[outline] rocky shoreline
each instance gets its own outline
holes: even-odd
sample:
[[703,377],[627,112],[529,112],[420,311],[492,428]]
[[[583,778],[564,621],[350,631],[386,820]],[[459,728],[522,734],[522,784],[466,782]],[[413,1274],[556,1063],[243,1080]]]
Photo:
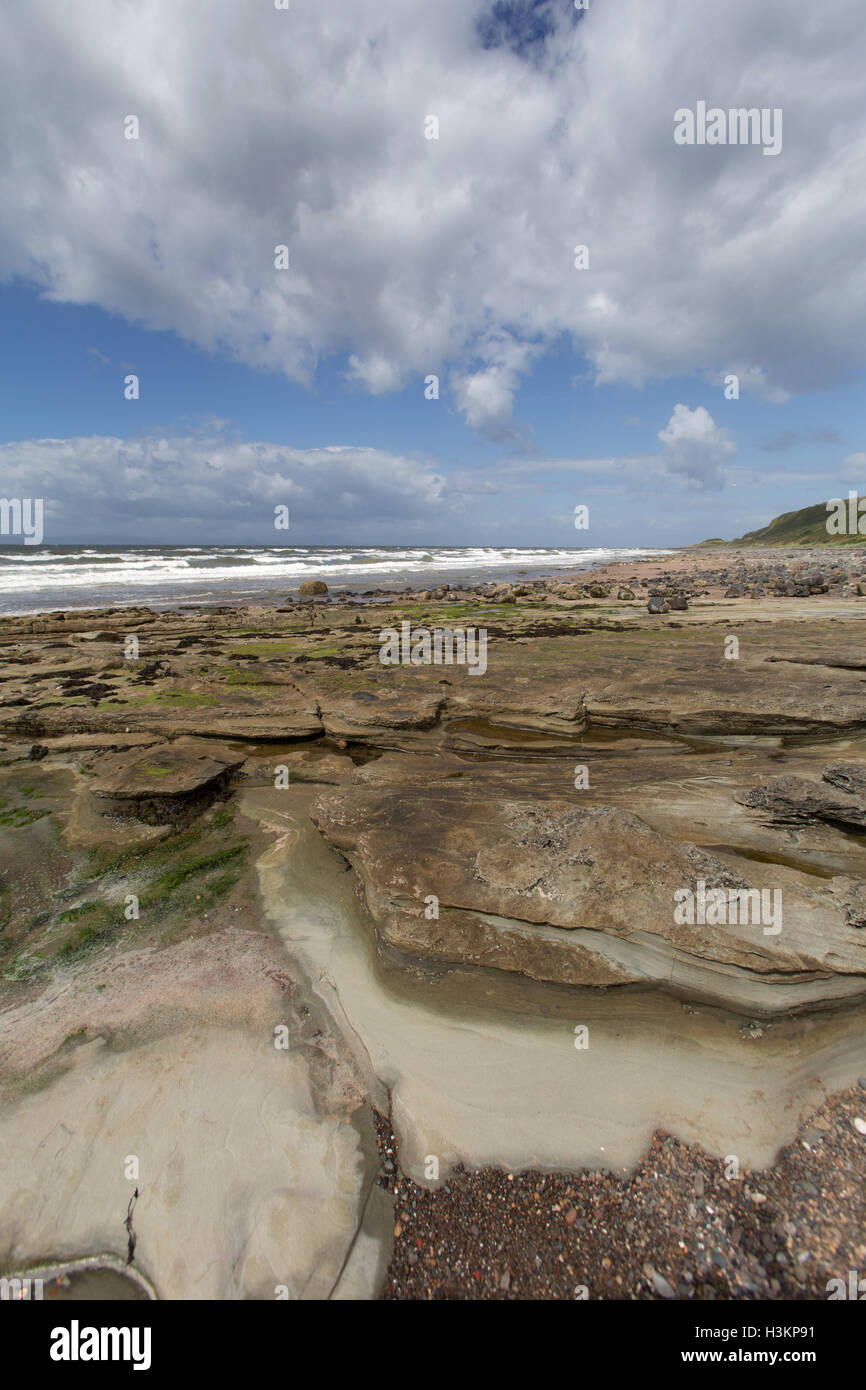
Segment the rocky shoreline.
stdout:
[[[866,557],[859,548],[830,550],[826,546],[785,551],[777,548],[716,549],[682,548],[673,555],[659,558],[642,557],[623,562],[593,565],[581,577],[547,576],[512,583],[486,582],[471,590],[445,584],[433,588],[405,589],[400,597],[414,601],[441,600],[452,594],[507,604],[528,598],[549,602],[610,598],[621,604],[661,597],[668,601],[671,611],[682,611],[682,602],[697,598],[762,598],[766,596],[805,598],[825,594],[835,597],[859,597],[866,593]],[[367,600],[388,597],[393,591],[374,588],[351,596]]]
[[[124,1223],[103,1219],[107,1190],[122,1215],[128,1180],[93,1160],[93,1144],[108,1142],[103,1098],[112,1093],[111,1152],[149,1151],[136,1212],[136,1267],[166,1297],[376,1297],[390,1260],[386,1297],[563,1297],[583,1282],[592,1296],[752,1297],[822,1296],[815,1271],[858,1256],[846,1175],[862,1180],[866,1136],[851,1128],[852,1085],[866,1073],[862,1018],[866,988],[866,553],[689,551],[578,576],[457,590],[293,594],[280,604],[53,613],[0,620],[0,1160],[5,1268],[126,1251]],[[711,1269],[659,1255],[667,1193],[692,1237],[688,1181],[717,1182],[719,1164],[733,1152],[747,1178],[713,1200],[731,1219],[713,1223]],[[484,630],[486,670],[443,659],[383,665],[381,633],[406,623],[412,632]],[[831,1091],[843,1092],[839,1142],[822,1147],[820,1182],[773,1160]],[[63,1183],[87,1186],[74,1214],[44,1196],[50,1170],[21,1162],[21,1142],[38,1151],[59,1123],[69,1129]],[[195,1083],[208,1098],[195,1123],[218,1138],[209,1192],[196,1174],[203,1152],[158,1078],[169,1070],[184,1096]],[[770,1268],[746,1218],[757,1181],[794,1246],[775,1244]],[[401,1167],[382,1186],[371,1108],[392,1116]],[[260,1126],[258,1176],[238,1191],[237,1126]],[[479,1211],[499,1205],[510,1181],[509,1238],[494,1259]],[[789,1179],[841,1194],[837,1205],[795,1207]],[[647,1144],[661,1177],[645,1201],[633,1185]],[[307,1181],[303,1155],[315,1150],[342,1193]],[[188,1242],[199,1221],[215,1227],[200,1256]],[[642,1239],[600,1239],[631,1220]],[[143,1111],[167,1140],[164,1148],[140,1128]],[[180,1131],[190,1151],[184,1162],[167,1141]],[[34,1053],[34,1020],[51,1021]],[[240,1075],[251,1079],[236,1115]]]

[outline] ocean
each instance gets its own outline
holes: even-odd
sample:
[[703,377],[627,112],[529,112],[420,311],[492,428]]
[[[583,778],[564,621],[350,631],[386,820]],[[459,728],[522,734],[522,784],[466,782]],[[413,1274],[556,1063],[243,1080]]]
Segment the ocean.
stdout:
[[323,578],[333,593],[364,590],[473,585],[492,580],[505,582],[590,569],[609,562],[672,553],[668,550],[584,548],[456,547],[246,546],[46,546],[0,545],[0,614],[10,615],[51,611],[141,605],[163,610],[181,604],[278,603],[307,578]]

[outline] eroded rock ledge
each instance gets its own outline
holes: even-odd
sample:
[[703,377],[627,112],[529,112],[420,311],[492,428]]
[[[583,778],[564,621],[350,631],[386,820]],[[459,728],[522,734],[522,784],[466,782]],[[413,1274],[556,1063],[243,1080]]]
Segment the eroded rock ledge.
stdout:
[[[728,1008],[778,1013],[866,994],[866,931],[856,926],[858,880],[842,875],[812,884],[780,866],[760,866],[747,880],[721,857],[658,832],[632,813],[608,806],[579,809],[562,800],[488,800],[469,777],[450,787],[371,788],[362,784],[320,794],[310,812],[319,830],[356,868],[381,945],[422,961],[484,967],[577,986],[655,985]],[[687,925],[675,921],[677,890],[699,891],[703,888],[755,890],[781,894],[782,913],[778,931],[770,919]]]

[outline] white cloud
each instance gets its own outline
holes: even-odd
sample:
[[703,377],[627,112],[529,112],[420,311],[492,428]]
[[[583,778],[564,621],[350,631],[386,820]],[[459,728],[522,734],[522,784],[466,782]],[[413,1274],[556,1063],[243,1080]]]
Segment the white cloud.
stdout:
[[363,359],[354,354],[349,355],[346,378],[361,385],[372,395],[383,395],[395,390],[401,385],[401,375],[399,367],[374,351]]
[[[729,0],[723,5],[669,4],[660,12],[642,0],[592,5],[576,25],[569,5],[546,7],[557,32],[526,62],[508,48],[483,49],[475,26],[489,0],[438,0],[436,5],[407,5],[404,0],[294,0],[289,12],[233,0],[30,0],[0,12],[0,272],[30,278],[57,300],[92,303],[305,383],[326,354],[345,353],[349,377],[374,394],[443,370],[472,424],[496,429],[509,419],[514,388],[535,351],[566,334],[589,357],[598,381],[640,383],[652,376],[741,370],[747,389],[775,399],[833,382],[866,357],[866,279],[861,272],[866,176],[860,0],[827,0],[792,14],[789,0]],[[672,112],[697,100],[784,108],[784,151],[771,161],[753,147],[677,147]],[[123,139],[123,119],[132,112],[140,118],[140,141]],[[275,272],[273,247],[289,244],[292,269]],[[440,140],[424,140],[424,119],[431,112],[440,119]],[[576,243],[590,247],[590,270],[572,267]],[[514,343],[513,361],[502,359],[503,334]]]
[[516,385],[516,373],[500,366],[492,366],[477,373],[455,377],[454,384],[458,407],[464,412],[469,425],[474,428],[501,428],[510,418],[512,411],[513,392]]
[[451,381],[458,407],[464,414],[469,425],[496,438],[514,437],[515,432],[508,429],[513,407],[513,397],[519,383],[520,375],[538,352],[536,345],[519,343],[510,333],[500,332],[489,336],[483,343],[478,344],[476,351],[493,365],[476,371],[463,374],[455,371]]
[[665,463],[671,473],[679,474],[710,487],[722,486],[722,466],[736,454],[736,447],[727,430],[718,426],[705,408],[700,406],[693,410],[683,404],[677,404],[666,427],[657,433],[663,446]]
[[[738,452],[728,430],[718,426],[708,411],[702,405],[693,409],[677,403],[667,424],[657,435],[662,447],[658,453],[533,459],[518,457],[499,461],[496,466],[496,476],[506,479],[515,490],[544,488],[547,475],[554,479],[563,474],[596,478],[595,491],[619,491],[626,483],[630,494],[681,491],[684,483],[699,491],[719,490],[725,482],[725,468]],[[616,480],[614,488],[606,485],[607,479]]]

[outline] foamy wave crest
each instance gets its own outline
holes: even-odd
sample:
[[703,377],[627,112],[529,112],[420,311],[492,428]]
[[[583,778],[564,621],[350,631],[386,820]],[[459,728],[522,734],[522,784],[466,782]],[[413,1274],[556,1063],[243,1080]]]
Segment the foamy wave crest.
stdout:
[[47,547],[1,546],[0,551],[0,613],[42,611],[47,608],[109,606],[138,601],[164,607],[192,596],[201,601],[245,600],[283,588],[290,593],[306,578],[324,578],[331,588],[395,587],[422,582],[425,586],[446,582],[481,583],[485,578],[578,569],[616,559],[670,552],[635,550],[498,547],[376,547],[325,546],[263,547]]

